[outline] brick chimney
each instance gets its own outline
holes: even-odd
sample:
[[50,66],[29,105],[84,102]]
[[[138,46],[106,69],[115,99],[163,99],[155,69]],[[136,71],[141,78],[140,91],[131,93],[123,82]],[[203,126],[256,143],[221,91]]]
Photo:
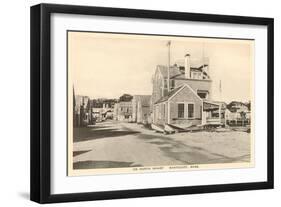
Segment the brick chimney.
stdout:
[[190,54],[186,54],[185,57],[185,61],[184,65],[185,69],[185,78],[190,79]]

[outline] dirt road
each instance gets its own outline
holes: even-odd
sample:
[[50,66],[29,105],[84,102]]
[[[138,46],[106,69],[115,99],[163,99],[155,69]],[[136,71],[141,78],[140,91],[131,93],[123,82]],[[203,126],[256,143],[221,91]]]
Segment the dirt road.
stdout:
[[107,121],[95,125],[91,127],[74,129],[74,140],[73,151],[74,169],[110,168],[117,167],[151,166],[168,165],[193,164],[228,163],[241,162],[250,162],[250,134],[245,132],[239,132],[235,131],[227,132],[206,132],[180,133],[169,135],[160,134],[145,128],[141,125],[133,123],[125,123],[114,121]]

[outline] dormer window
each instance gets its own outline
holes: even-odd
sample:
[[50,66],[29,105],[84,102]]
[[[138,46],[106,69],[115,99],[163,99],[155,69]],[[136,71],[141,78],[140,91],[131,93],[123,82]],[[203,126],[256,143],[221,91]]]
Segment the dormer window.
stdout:
[[191,74],[191,78],[194,79],[202,79],[202,73],[200,72],[192,72]]

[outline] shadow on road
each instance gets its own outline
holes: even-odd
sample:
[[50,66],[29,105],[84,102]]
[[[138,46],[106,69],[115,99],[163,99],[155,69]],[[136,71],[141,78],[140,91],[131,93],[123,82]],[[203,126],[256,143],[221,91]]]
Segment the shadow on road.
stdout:
[[103,126],[104,127],[98,127],[94,126],[96,127],[86,128],[88,127],[82,128],[75,128],[73,129],[73,133],[74,137],[73,138],[73,142],[76,142],[85,141],[103,138],[110,138],[115,137],[141,133],[137,131],[123,130],[121,130],[113,128],[107,128]]
[[92,151],[90,150],[86,150],[82,151],[73,151],[73,157],[78,156],[78,155],[86,153]]
[[127,162],[109,161],[79,161],[81,162],[77,162],[73,163],[73,169],[89,169],[106,168],[115,168],[132,167],[141,167],[141,165],[132,164],[134,163],[132,162]]
[[158,135],[146,135],[144,136],[138,136],[139,140],[140,139],[146,140],[148,143],[157,145],[162,152],[163,152],[165,156],[172,158],[181,162],[185,164],[208,164],[225,163],[246,162],[250,162],[250,154],[248,154],[236,157],[231,157],[227,156],[217,153],[212,152],[208,150],[197,146],[187,145],[180,141],[173,139],[169,137]]

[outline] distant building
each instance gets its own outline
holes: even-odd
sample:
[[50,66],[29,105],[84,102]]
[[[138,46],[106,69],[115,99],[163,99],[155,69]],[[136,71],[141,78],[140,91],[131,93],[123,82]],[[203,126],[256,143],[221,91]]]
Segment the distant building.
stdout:
[[237,101],[234,101],[230,102],[227,106],[227,108],[232,112],[248,112],[249,110],[249,104],[247,103],[245,103]]
[[92,99],[91,101],[92,111],[92,115],[93,119],[97,122],[105,121],[107,119],[113,119],[113,114],[114,106],[117,101],[116,99]]
[[123,102],[119,102],[115,104],[114,109],[114,119],[120,121],[131,121],[132,117],[132,102],[130,101],[126,102],[122,101]]
[[151,95],[134,95],[132,101],[132,121],[135,122],[140,123],[147,124],[151,123],[151,115],[152,111],[151,102]]
[[113,115],[115,120],[122,121],[132,121],[132,102],[133,96],[132,96],[128,94],[125,94],[120,97],[118,102],[114,105],[114,115]]
[[245,103],[237,101],[233,101],[227,105],[226,119],[228,125],[247,125],[251,123],[251,116],[250,103]]
[[218,118],[220,124],[225,125],[226,123],[226,115],[227,105],[225,102],[215,101],[211,101],[205,100],[203,103],[203,107],[204,111],[202,119],[202,125],[211,124],[218,124]]
[[118,100],[116,99],[110,99],[101,98],[97,99],[93,99],[91,100],[92,104],[92,107],[95,108],[105,108],[103,107],[109,108],[113,108],[115,104]]

